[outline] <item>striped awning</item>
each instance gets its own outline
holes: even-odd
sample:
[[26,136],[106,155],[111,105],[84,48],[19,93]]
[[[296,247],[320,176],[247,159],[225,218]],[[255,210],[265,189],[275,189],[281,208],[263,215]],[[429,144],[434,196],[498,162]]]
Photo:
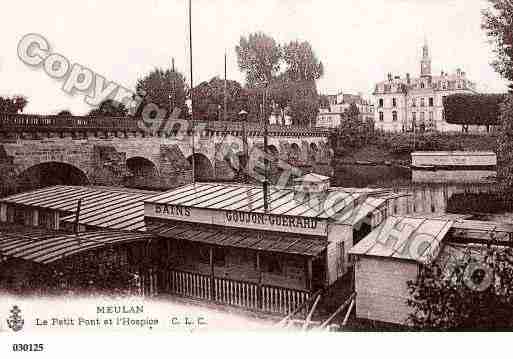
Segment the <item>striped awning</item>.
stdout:
[[[265,213],[263,189],[259,186],[230,183],[196,183],[183,186],[155,196],[145,201],[152,204],[182,206],[213,210],[236,211],[259,213]],[[362,192],[349,192],[339,188],[325,193],[304,195],[300,195],[292,188],[284,188],[271,186],[267,198],[268,202],[269,214],[305,217],[324,219],[330,218],[339,213],[343,213],[362,197]],[[325,201],[328,194],[334,197],[336,201]],[[325,206],[312,206],[313,201],[326,204]],[[331,204],[328,209],[327,203]]]
[[160,192],[134,190],[122,188],[92,187],[80,186],[53,186],[11,196],[0,200],[4,202],[19,205],[52,210],[57,210],[69,214],[60,220],[66,222],[74,222],[78,200],[82,200],[79,219],[79,224],[99,228],[132,231],[144,231],[144,201]]
[[153,236],[143,233],[115,231],[109,230],[85,232],[74,234],[69,234],[45,229],[16,226],[2,226],[0,229],[0,256],[3,258],[16,258],[43,264],[48,264],[64,258],[94,249],[97,249],[108,245],[150,240]]
[[170,222],[166,223],[157,223],[147,224],[147,231],[159,237],[170,238],[213,245],[274,252],[294,254],[316,257],[327,248],[328,243],[327,239],[310,236],[275,233],[266,233],[255,231],[229,229],[225,227],[213,226],[192,225],[181,222]]

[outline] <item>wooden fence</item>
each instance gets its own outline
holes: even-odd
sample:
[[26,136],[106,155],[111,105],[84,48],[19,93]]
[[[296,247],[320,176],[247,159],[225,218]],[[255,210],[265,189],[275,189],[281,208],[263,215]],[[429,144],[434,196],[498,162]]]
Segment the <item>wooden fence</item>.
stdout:
[[259,311],[280,314],[287,314],[309,299],[310,295],[307,291],[255,283],[215,277],[208,275],[190,272],[174,270],[167,270],[162,273],[162,282],[159,287],[162,292],[192,298]]

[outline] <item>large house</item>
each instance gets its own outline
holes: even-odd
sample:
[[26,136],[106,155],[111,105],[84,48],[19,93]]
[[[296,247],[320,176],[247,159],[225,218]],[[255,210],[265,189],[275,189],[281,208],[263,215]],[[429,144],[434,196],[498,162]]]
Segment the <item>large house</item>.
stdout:
[[466,73],[459,69],[453,74],[449,74],[443,71],[438,75],[433,75],[431,69],[431,59],[427,42],[423,47],[422,53],[420,77],[411,77],[408,72],[404,78],[389,73],[387,80],[376,84],[373,94],[376,107],[375,118],[375,127],[382,130],[395,132],[418,131],[461,131],[461,126],[447,123],[444,118],[443,107],[443,98],[452,94],[467,93],[471,94],[476,93],[476,85],[466,77]]
[[329,103],[329,108],[321,108],[317,117],[316,127],[336,128],[339,127],[344,119],[344,113],[352,104],[356,105],[360,113],[362,120],[369,123],[373,121],[374,117],[374,106],[369,101],[365,100],[361,94],[356,95],[341,92],[336,95],[329,95],[327,96]]

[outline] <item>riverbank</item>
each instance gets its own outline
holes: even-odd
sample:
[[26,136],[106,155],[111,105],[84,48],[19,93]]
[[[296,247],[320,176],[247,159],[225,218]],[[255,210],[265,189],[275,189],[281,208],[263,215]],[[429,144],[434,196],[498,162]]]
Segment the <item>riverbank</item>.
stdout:
[[414,136],[410,133],[405,134],[401,133],[385,133],[375,132],[375,133],[360,135],[358,141],[347,141],[343,134],[334,134],[331,139],[334,152],[333,166],[350,164],[365,165],[375,165],[410,166],[411,162],[411,153],[415,151],[489,151],[496,152],[496,135],[490,134],[485,135],[453,133],[448,134],[438,133],[419,135]]

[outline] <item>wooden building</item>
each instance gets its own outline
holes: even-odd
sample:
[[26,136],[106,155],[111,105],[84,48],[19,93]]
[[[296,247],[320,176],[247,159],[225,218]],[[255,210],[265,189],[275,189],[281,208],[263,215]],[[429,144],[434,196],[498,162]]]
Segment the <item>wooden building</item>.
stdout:
[[387,198],[371,198],[361,192],[350,192],[324,185],[316,186],[316,191],[302,192],[303,185],[296,188],[284,188],[270,187],[266,210],[262,188],[248,185],[209,183],[196,183],[156,196],[145,201],[145,219],[147,231],[164,240],[166,244],[166,269],[163,274],[164,291],[174,294],[214,301],[267,312],[288,313],[310,297],[315,291],[326,288],[348,272],[349,267],[348,252],[353,245],[354,234],[360,231],[365,221],[367,233],[386,217]]
[[376,321],[405,325],[411,310],[407,303],[409,296],[407,282],[415,280],[418,274],[419,266],[430,263],[438,258],[443,245],[442,241],[450,230],[454,223],[453,219],[444,217],[436,218],[422,218],[389,216],[384,222],[350,250],[354,264],[356,300],[356,314],[358,318]]
[[[384,190],[331,188],[327,177],[309,176],[295,187],[281,188],[270,186],[265,200],[262,187],[229,183],[195,183],[166,192],[133,191],[126,189],[98,187],[56,186],[14,195],[0,200],[0,222],[67,233],[72,239],[75,232],[93,235],[103,231],[112,231],[115,238],[122,238],[126,233],[127,243],[114,247],[121,252],[126,252],[131,273],[135,273],[144,282],[145,294],[176,295],[270,313],[288,313],[310,298],[312,294],[333,284],[351,269],[348,254],[353,244],[368,234],[386,218],[392,201],[400,197]],[[145,239],[134,243],[128,239],[138,233],[145,233]],[[63,240],[62,233],[55,237],[56,242]]]

